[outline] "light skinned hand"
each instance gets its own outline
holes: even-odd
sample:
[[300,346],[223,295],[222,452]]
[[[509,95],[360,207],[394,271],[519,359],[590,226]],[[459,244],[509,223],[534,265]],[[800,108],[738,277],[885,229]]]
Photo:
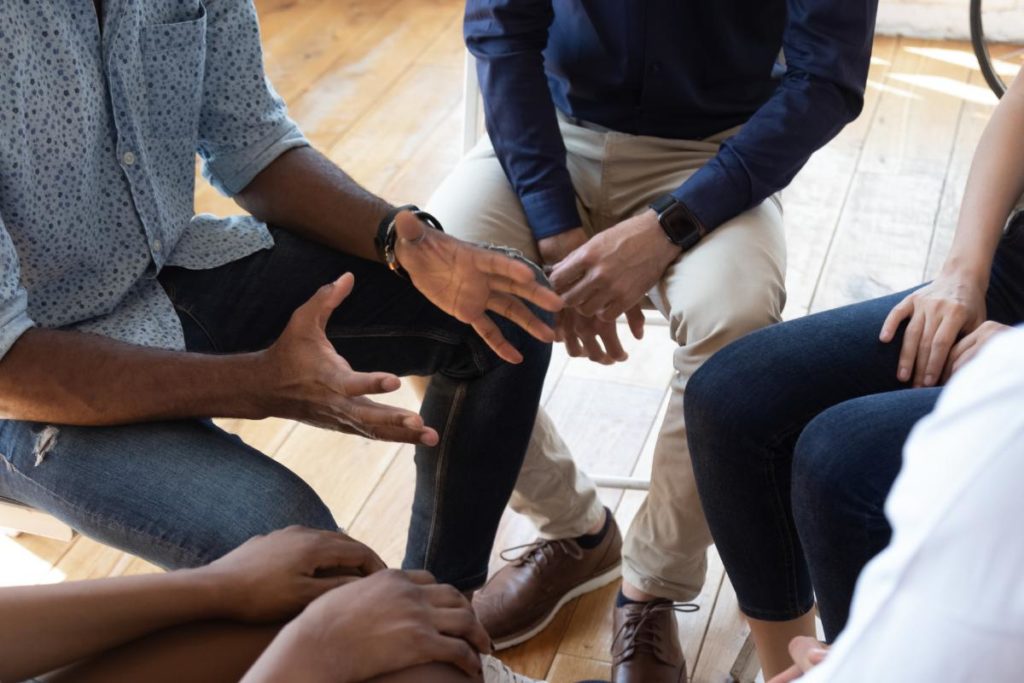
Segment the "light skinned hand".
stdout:
[[256,536],[213,563],[192,571],[212,584],[224,618],[247,622],[268,623],[280,621],[294,616],[320,595],[356,578],[372,574],[385,568],[385,564],[371,549],[342,533],[293,526],[262,536]]
[[450,585],[440,585],[428,572],[387,570],[338,588],[315,601],[288,627],[295,631],[293,639],[307,660],[307,668],[335,674],[329,680],[364,681],[383,674],[433,662],[449,663],[472,675],[481,673],[480,654],[491,652],[491,641],[464,595]]
[[[607,322],[596,317],[588,317],[571,308],[566,308],[559,313],[556,322],[556,341],[563,342],[569,355],[573,357],[586,357],[595,362],[604,365],[611,365],[628,359],[628,354],[624,349],[618,335],[617,321]],[[632,335],[638,340],[643,338],[645,318],[641,306],[637,305],[627,311],[626,315]]]
[[829,646],[812,637],[800,636],[795,638],[790,642],[789,651],[794,662],[793,666],[772,678],[768,683],[790,683],[800,678],[806,673],[822,662],[826,657]]
[[522,363],[522,355],[503,335],[487,312],[493,312],[512,321],[540,341],[551,343],[555,338],[554,331],[528,308],[524,300],[552,313],[561,310],[563,302],[557,294],[537,281],[535,271],[528,265],[498,252],[467,243],[426,226],[410,212],[402,211],[396,218],[396,256],[418,290],[442,310],[472,327],[499,357],[510,363]]
[[930,387],[939,382],[951,350],[961,335],[972,332],[984,321],[986,313],[984,284],[966,276],[954,273],[937,277],[933,282],[911,293],[892,309],[883,324],[878,338],[884,343],[892,342],[901,323],[909,319],[904,334],[897,369],[897,379],[902,382],[912,382],[913,387]]
[[354,371],[346,360],[338,354],[326,336],[326,326],[332,313],[352,292],[355,282],[354,275],[347,273],[334,282],[321,287],[308,302],[295,311],[282,334],[272,346],[261,353],[261,372],[269,383],[264,398],[266,414],[296,420],[319,427],[376,439],[434,446],[438,441],[437,431],[424,425],[422,418],[417,413],[371,401],[364,395],[393,392],[401,386],[398,376],[382,372],[363,373]]
[[986,321],[979,326],[971,333],[962,339],[953,347],[943,370],[942,381],[945,382],[962,367],[977,355],[977,354],[992,337],[1013,328],[993,321]]
[[596,235],[569,255],[555,267],[550,277],[554,289],[564,296],[565,305],[576,309],[583,315],[611,322],[639,304],[650,289],[654,287],[667,269],[681,253],[681,249],[669,242],[653,210],[647,210]]
[[[595,317],[588,317],[571,308],[565,308],[557,315],[555,327],[555,340],[564,343],[568,354],[573,357],[586,357],[599,364],[608,365],[627,360],[628,356],[620,341],[616,321],[608,322]],[[549,267],[555,266],[589,240],[582,226],[571,230],[538,240],[537,245],[542,261]],[[644,316],[641,306],[637,305],[626,312],[632,334],[637,339],[642,339],[643,334]]]

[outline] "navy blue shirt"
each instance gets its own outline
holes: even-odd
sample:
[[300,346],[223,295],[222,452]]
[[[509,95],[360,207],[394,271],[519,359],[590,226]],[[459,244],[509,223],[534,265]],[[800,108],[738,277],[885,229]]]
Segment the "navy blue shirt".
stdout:
[[[681,139],[701,139],[743,123],[742,131],[723,144],[717,156],[673,192],[709,230],[752,207],[789,183],[808,158],[861,112],[878,0],[468,0],[464,28],[467,46],[477,60],[488,130],[499,160],[521,200],[537,240],[581,225],[555,111],[625,133]],[[785,54],[785,70],[777,65],[780,50]]]

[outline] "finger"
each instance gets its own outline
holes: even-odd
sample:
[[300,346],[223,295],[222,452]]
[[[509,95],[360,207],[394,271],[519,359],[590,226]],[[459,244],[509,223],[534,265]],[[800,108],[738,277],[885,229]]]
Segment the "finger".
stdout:
[[563,293],[583,277],[586,272],[585,259],[587,247],[584,245],[570,254],[555,266],[552,272],[549,276],[549,280],[556,292]]
[[524,285],[536,281],[536,271],[526,263],[495,250],[476,247],[471,247],[479,253],[476,261],[477,267],[484,272],[504,278]]
[[314,552],[314,560],[319,568],[334,567],[343,567],[357,570],[360,575],[365,576],[381,570],[386,569],[386,564],[374,551],[364,544],[350,539],[342,534],[336,532],[315,530],[317,541]]
[[900,382],[908,382],[911,378],[920,341],[922,336],[924,324],[924,314],[917,312],[912,317],[906,328],[898,362],[897,377]]
[[947,359],[942,378],[943,383],[947,382],[952,375],[958,365],[958,362],[965,352],[976,343],[976,333],[971,333],[955,344],[951,350]]
[[572,357],[583,357],[585,354],[582,343],[577,335],[573,334],[565,337],[564,343],[568,354]]
[[412,243],[412,246],[419,244],[424,235],[427,228],[415,215],[408,211],[403,211],[395,216],[395,228],[397,237],[402,240]]
[[518,297],[543,309],[552,312],[556,312],[564,309],[564,301],[555,291],[534,280],[524,283],[502,277],[496,277],[489,282],[493,290],[512,295]]
[[350,396],[359,396],[370,394],[390,393],[400,388],[401,382],[398,377],[390,373],[378,372],[368,373],[352,372],[346,374],[342,382],[345,393]]
[[486,308],[510,320],[525,330],[532,336],[542,342],[551,343],[555,340],[555,332],[539,318],[519,299],[512,296],[501,294],[494,294],[488,300]]
[[614,361],[621,362],[628,359],[628,354],[623,347],[618,336],[617,326],[615,322],[602,325],[599,333],[603,344],[609,358]]
[[470,608],[470,603],[464,594],[450,584],[434,584],[425,586],[421,589],[426,597],[427,601],[433,606],[439,608]]
[[413,583],[420,585],[424,585],[437,584],[436,579],[431,572],[424,570],[406,570],[402,573]]
[[311,307],[316,325],[321,329],[325,329],[331,315],[352,291],[354,287],[355,277],[350,273],[345,273],[335,281],[320,288],[306,304]]
[[434,446],[438,441],[436,431],[423,425],[422,417],[410,411],[376,403],[363,398],[359,403],[349,409],[353,427],[362,435],[377,440]]
[[794,665],[780,673],[768,681],[768,683],[791,683],[802,677],[803,673],[798,666]]
[[947,316],[941,322],[933,337],[927,364],[924,373],[924,386],[934,386],[941,375],[950,351],[962,327],[962,320],[952,316]]
[[485,315],[481,315],[477,320],[472,323],[472,327],[490,348],[502,359],[512,364],[522,363],[523,358],[519,351],[504,337],[495,323]]
[[432,641],[431,645],[434,661],[446,662],[454,665],[465,671],[468,675],[475,676],[481,672],[481,665],[479,652],[465,640],[458,638],[454,638],[438,634]]
[[587,357],[592,361],[604,365],[610,365],[614,363],[613,359],[608,355],[598,342],[595,333],[581,333],[580,339],[585,349]]
[[951,376],[957,372],[971,360],[978,352],[982,345],[981,340],[975,337],[962,350],[951,367],[950,372]]
[[914,312],[914,300],[909,296],[905,298],[891,310],[883,323],[879,336],[880,341],[887,343],[891,342],[894,338],[900,324]]
[[[796,666],[803,672],[807,672],[825,657],[823,654],[824,650],[821,642],[814,638],[806,636],[801,636],[791,639],[789,646],[789,652]],[[815,659],[818,661],[811,661]]]
[[939,322],[938,316],[934,314],[925,313],[925,319],[923,331],[919,341],[915,366],[913,386],[918,387],[924,386],[925,371],[930,355],[932,344]]
[[639,305],[630,309],[626,312],[627,320],[631,333],[635,339],[640,340],[643,338],[645,321],[645,316],[641,307]]
[[439,632],[445,635],[460,638],[467,642],[479,652],[489,652],[491,648],[491,640],[488,634],[475,615],[469,605],[465,607],[457,608],[444,608],[436,610],[434,614],[434,625]]

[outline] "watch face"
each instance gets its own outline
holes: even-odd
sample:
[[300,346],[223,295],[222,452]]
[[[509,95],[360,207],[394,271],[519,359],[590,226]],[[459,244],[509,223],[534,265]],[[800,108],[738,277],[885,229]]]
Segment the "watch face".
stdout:
[[698,240],[700,236],[699,229],[686,207],[676,202],[672,207],[663,213],[660,219],[662,225],[672,242],[680,246],[687,244],[692,244],[695,235]]

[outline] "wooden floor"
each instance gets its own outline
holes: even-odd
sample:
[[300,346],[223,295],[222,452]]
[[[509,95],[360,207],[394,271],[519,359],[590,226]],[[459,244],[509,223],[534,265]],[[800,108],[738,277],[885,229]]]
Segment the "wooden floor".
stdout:
[[[814,157],[784,196],[789,253],[787,318],[912,286],[936,271],[949,245],[972,151],[994,104],[964,44],[881,38],[876,41],[866,101],[861,117]],[[368,187],[397,203],[422,202],[459,157],[462,57],[460,0],[258,0],[269,69],[273,82],[312,141]],[[648,475],[654,436],[667,395],[672,345],[662,327],[653,327],[642,346],[633,343],[629,362],[609,369],[556,352],[544,396],[545,404],[584,468],[604,473]],[[305,477],[329,504],[340,523],[393,564],[401,559],[414,475],[410,448],[330,433],[279,420],[258,422],[228,421],[223,424]],[[504,657],[521,672],[556,683],[608,676],[611,588],[571,603],[541,636]],[[81,537],[66,543],[25,536],[16,539],[0,538],[0,585],[81,579],[154,571],[147,563]],[[678,616],[689,664],[697,683],[721,682],[745,636],[733,593],[714,552],[698,613]],[[496,549],[529,541],[533,533],[526,521],[509,513],[503,522]],[[625,528],[642,500],[642,494],[604,491],[603,496]],[[199,196],[199,210],[227,213],[238,209],[205,186]],[[395,400],[412,407],[416,400],[404,389]]]

